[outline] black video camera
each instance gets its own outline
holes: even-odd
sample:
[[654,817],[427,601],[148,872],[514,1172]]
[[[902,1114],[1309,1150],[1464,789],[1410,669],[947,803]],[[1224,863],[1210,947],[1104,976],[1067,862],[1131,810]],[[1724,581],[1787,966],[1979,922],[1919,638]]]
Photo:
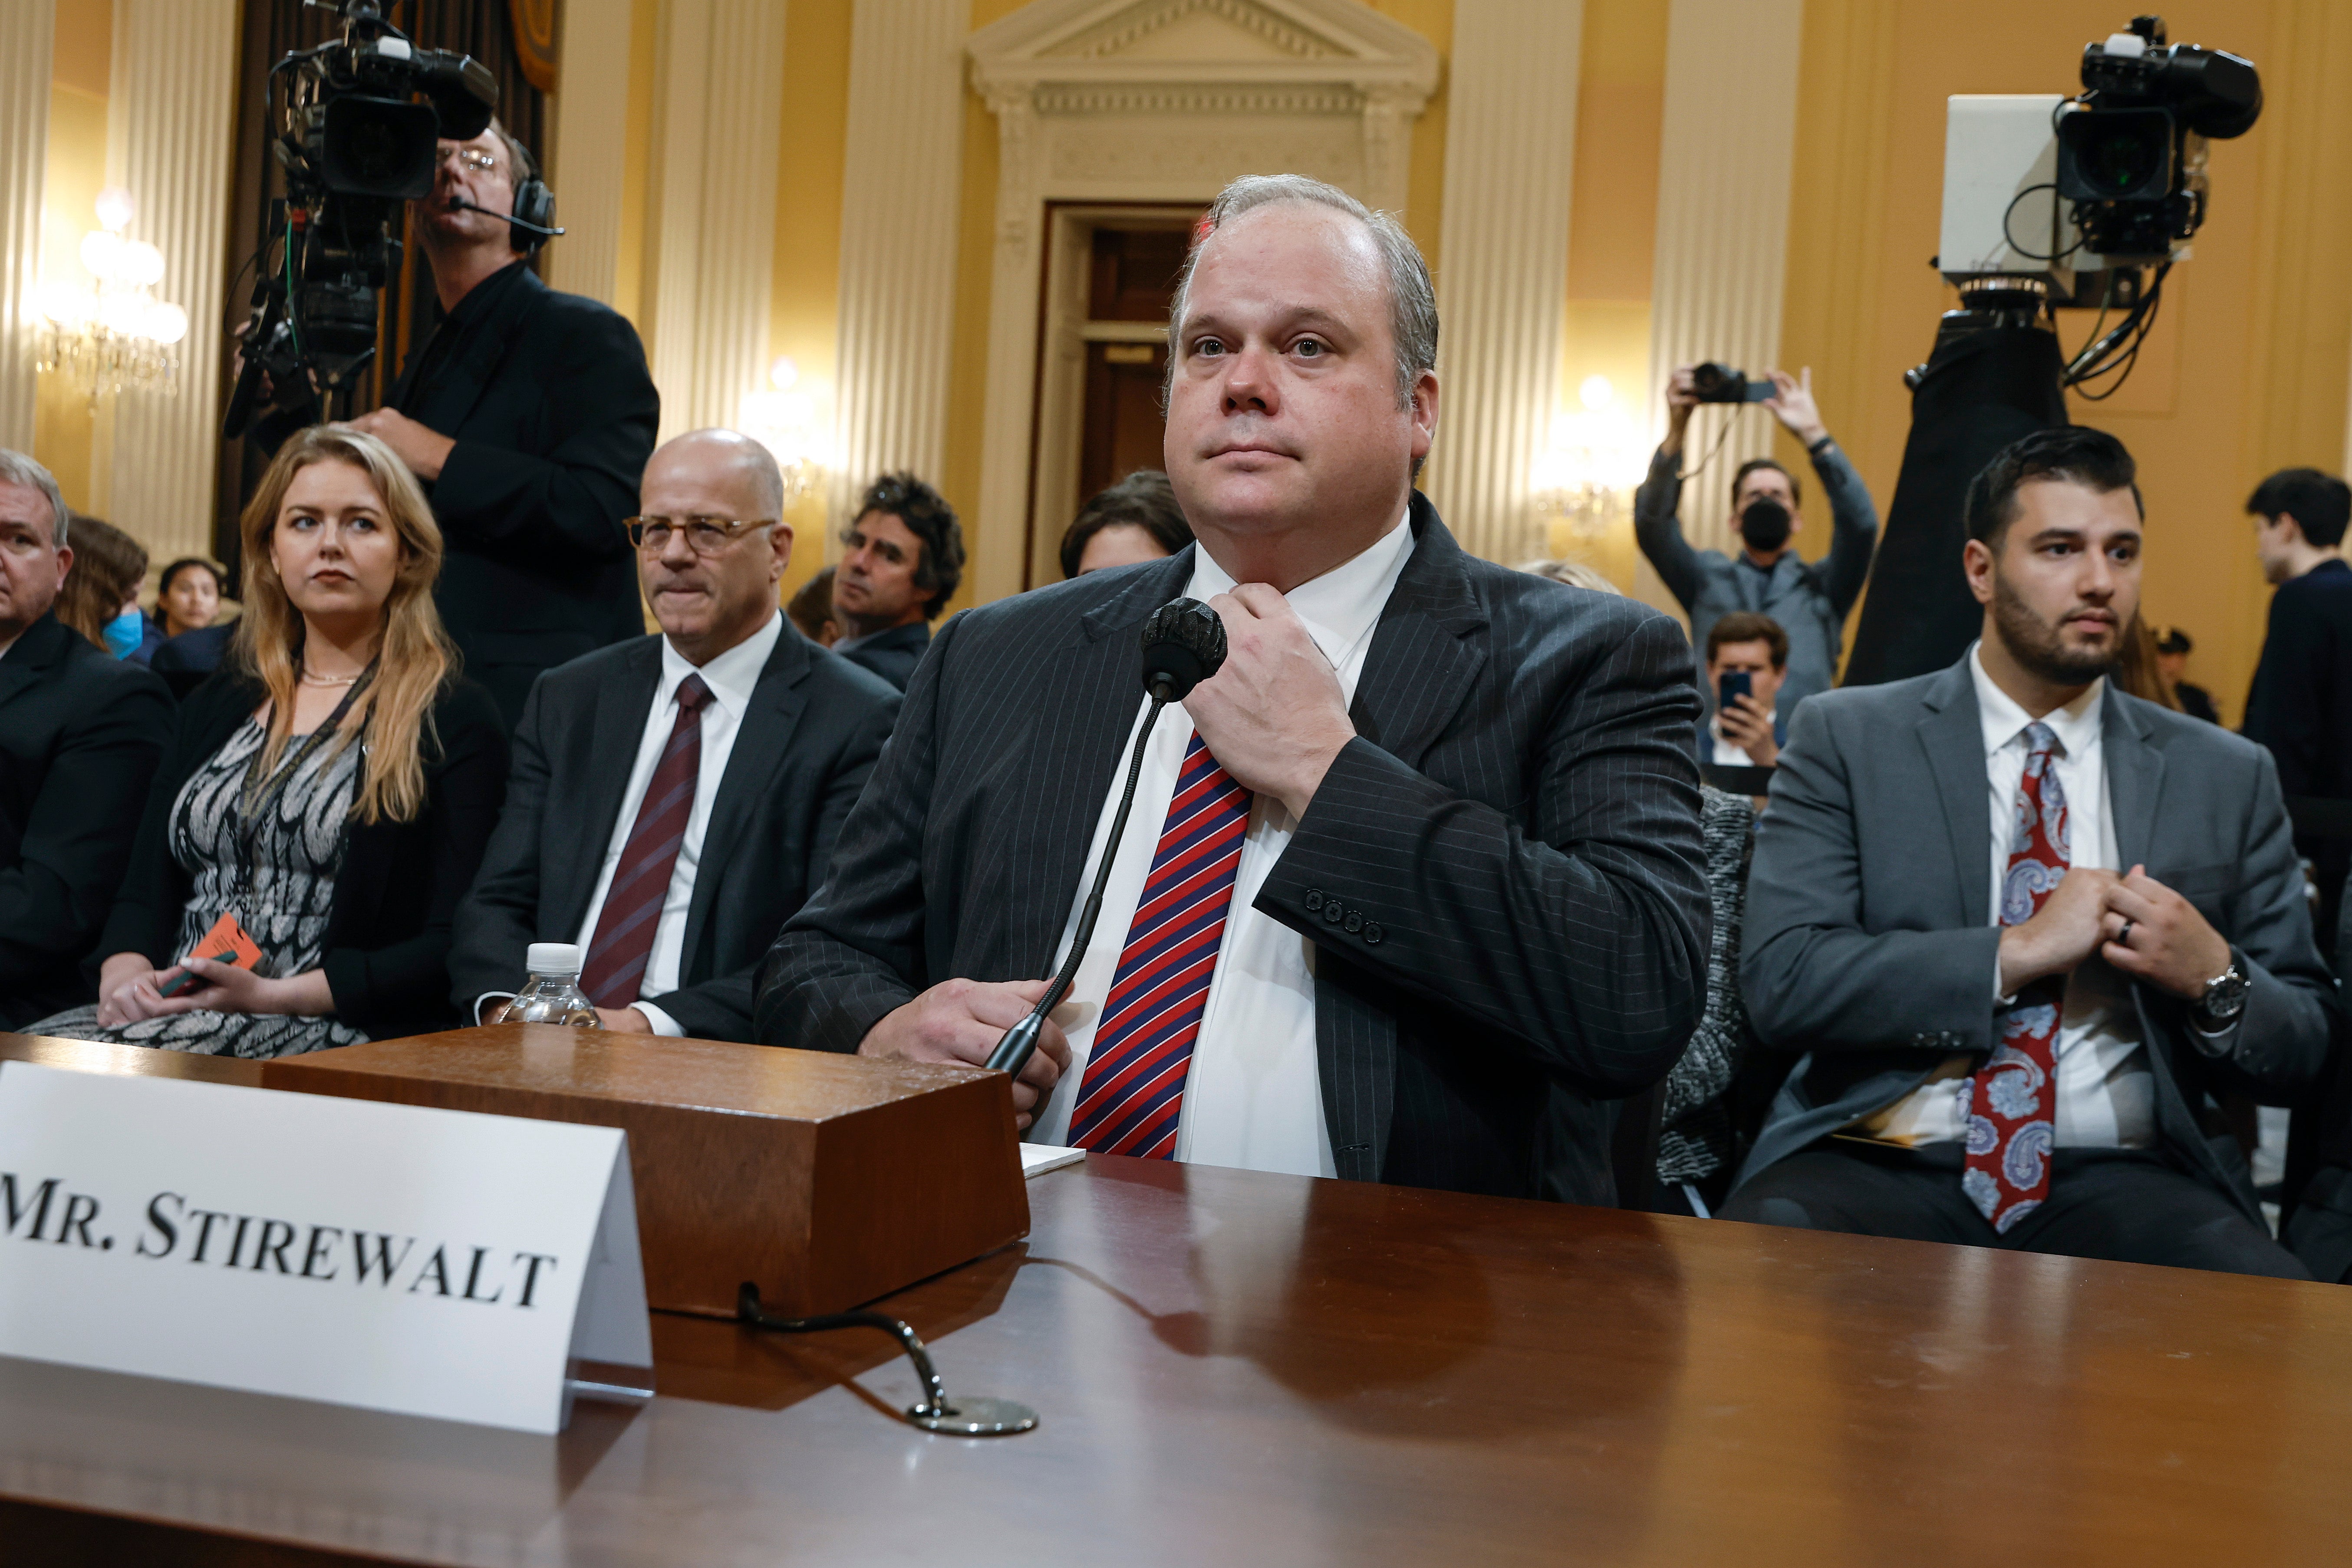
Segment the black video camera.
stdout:
[[1708,362],[1696,366],[1691,371],[1694,394],[1696,402],[1711,404],[1741,404],[1764,402],[1776,395],[1775,384],[1769,378],[1750,378],[1743,373],[1717,363]]
[[234,440],[254,421],[266,376],[273,405],[291,414],[314,405],[313,388],[346,408],[354,382],[376,354],[380,292],[399,271],[402,245],[394,233],[402,203],[432,194],[440,140],[469,141],[488,127],[498,101],[497,81],[486,66],[460,53],[418,48],[383,19],[379,0],[305,0],[306,5],[331,5],[345,19],[342,37],[286,57],[271,71],[273,97],[284,79],[282,102],[273,102],[274,153],[284,174],[285,195],[272,204],[270,226],[257,271],[252,316],[242,334],[246,364],[228,405],[224,434]]
[[2063,108],[2057,120],[2057,194],[2074,204],[2074,218],[2087,248],[2112,264],[2160,263],[2171,259],[2173,246],[2192,237],[2205,217],[2207,140],[2239,137],[2253,126],[2263,108],[2263,93],[2254,64],[2235,55],[2189,45],[2168,45],[2161,16],[2135,16],[2127,31],[2086,46],[2080,72],[2085,91]]

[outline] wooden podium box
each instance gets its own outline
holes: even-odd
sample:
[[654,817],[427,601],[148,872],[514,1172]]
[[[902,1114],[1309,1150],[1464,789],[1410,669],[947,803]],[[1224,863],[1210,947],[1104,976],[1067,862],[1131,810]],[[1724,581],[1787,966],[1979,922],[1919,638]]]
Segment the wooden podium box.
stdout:
[[755,1283],[766,1310],[789,1317],[836,1311],[887,1294],[1024,1237],[1030,1226],[1007,1078],[982,1069],[539,1025],[505,1025],[365,1044],[265,1063],[265,1088],[621,1128],[627,1132],[649,1306],[732,1318],[742,1282]]

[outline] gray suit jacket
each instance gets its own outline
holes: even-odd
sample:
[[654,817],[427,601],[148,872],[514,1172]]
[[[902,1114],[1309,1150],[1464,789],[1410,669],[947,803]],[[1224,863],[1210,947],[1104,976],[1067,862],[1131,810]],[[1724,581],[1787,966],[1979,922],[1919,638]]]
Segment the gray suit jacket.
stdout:
[[[1463,553],[1423,498],[1412,499],[1415,545],[1375,629],[1351,711],[1359,736],[1338,757],[1254,906],[1316,942],[1316,1024],[1326,1121],[1342,1178],[1609,1204],[1612,1100],[1642,1090],[1670,1070],[1696,1020],[1704,993],[1707,910],[1690,735],[1697,708],[1687,649],[1675,623],[1638,604],[1512,572]],[[1046,973],[1075,900],[1089,842],[1141,700],[1139,633],[1152,611],[1182,592],[1194,565],[1191,547],[1168,560],[1094,574],[962,614],[945,624],[913,679],[901,722],[842,835],[830,879],[783,930],[761,979],[758,1037],[777,1045],[852,1051],[877,1020],[934,982],[1024,979]]]
[[[878,678],[813,645],[787,622],[761,673],[712,803],[687,921],[677,990],[644,998],[669,1014],[690,1037],[749,1041],[754,973],[774,934],[822,879],[842,823],[864,785],[896,719],[900,698]],[[478,994],[519,986],[529,942],[572,941],[583,921],[620,816],[632,766],[662,678],[661,637],[652,635],[593,652],[539,676],[524,706],[504,808],[474,885],[457,914],[448,964],[457,1003],[468,1018]]]
[[[1933,676],[1817,695],[1798,709],[1759,829],[1747,908],[1741,986],[1759,1039],[1779,1048],[1809,1050],[1782,1089],[1739,1180],[1906,1095],[1947,1056],[1990,1052],[1999,928],[1990,923],[1991,837],[1979,710],[1966,659]],[[2336,1005],[2333,984],[2314,945],[2301,875],[2272,761],[2260,746],[2109,688],[2104,697],[2102,745],[2120,858],[2183,895],[2230,942],[2251,984],[2245,1011],[2220,1058],[2204,1054],[2180,1000],[2137,984],[2132,987],[2154,1077],[2162,1157],[2259,1215],[2242,1160],[2208,1100],[2226,1088],[2244,1089],[2267,1103],[2284,1103],[2322,1071]]]

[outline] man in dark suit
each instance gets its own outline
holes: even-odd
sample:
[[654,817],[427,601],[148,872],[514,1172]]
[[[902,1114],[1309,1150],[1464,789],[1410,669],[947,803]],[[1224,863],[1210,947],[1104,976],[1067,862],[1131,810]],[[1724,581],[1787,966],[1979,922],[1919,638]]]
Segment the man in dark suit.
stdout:
[[49,472],[26,456],[0,447],[0,1026],[14,1027],[91,999],[95,991],[79,966],[99,936],[125,869],[148,788],[170,733],[173,707],[162,680],[131,663],[115,659],[55,619],[50,608],[73,562],[65,506]]
[[1984,611],[1982,638],[1956,667],[1908,681],[1817,694],[1799,708],[1758,833],[1743,933],[1742,991],[1758,1036],[1769,1047],[1810,1051],[1787,1081],[1724,1211],[1726,1218],[2229,1271],[2302,1278],[2303,1269],[2271,1238],[2218,1100],[2233,1089],[2282,1104],[2315,1079],[2327,1057],[2335,990],[2316,952],[2275,772],[2267,752],[2215,727],[2121,693],[2107,680],[2138,604],[2142,522],[2131,458],[2113,437],[2079,426],[2030,434],[1995,457],[1968,493],[1965,570]]
[[[2352,801],[2352,563],[2344,559],[2342,545],[2352,513],[2352,486],[2315,469],[2296,468],[2273,474],[2256,488],[2246,509],[2256,521],[2257,552],[2267,580],[2276,585],[2269,611],[2265,641],[2249,692],[2243,733],[2269,749],[2276,762],[2281,787],[2287,796]],[[2297,848],[2313,861],[2322,900],[2319,930],[2333,931],[2352,855],[2352,841],[2313,835],[2299,840]]]
[[495,123],[471,142],[444,142],[436,187],[416,216],[444,317],[430,339],[411,355],[386,405],[352,422],[387,441],[425,484],[447,545],[436,600],[472,677],[488,687],[512,725],[538,673],[598,647],[642,635],[644,626],[628,543],[620,528],[656,438],[659,404],[637,335],[627,321],[597,301],[549,290],[524,260],[538,240],[508,222],[519,184],[535,184],[527,152]]
[[856,517],[841,537],[845,551],[833,580],[833,617],[844,635],[833,645],[835,652],[877,673],[903,692],[929,642],[929,623],[938,618],[959,585],[966,551],[954,509],[934,489],[909,473],[892,473],[875,480],[862,498]]
[[1670,1070],[1699,1015],[1708,910],[1697,824],[1691,657],[1678,626],[1639,604],[1517,574],[1465,555],[1411,481],[1436,428],[1435,301],[1421,256],[1394,221],[1315,181],[1279,175],[1237,181],[1213,205],[1176,300],[1166,467],[1200,542],[1166,560],[1093,574],[956,616],[917,671],[898,735],[845,830],[831,878],[780,937],[761,978],[757,1028],[767,1042],[911,1059],[980,1062],[1045,991],[1126,778],[1125,755],[1144,715],[1137,637],[1148,617],[1180,594],[1209,601],[1228,629],[1224,667],[1149,731],[1133,808],[1073,991],[1012,1097],[1036,1137],[1102,1152],[1605,1205],[1614,1105]]
[[809,643],[779,615],[776,592],[792,551],[777,465],[762,446],[729,431],[682,436],[658,450],[646,468],[642,515],[632,519],[646,595],[664,633],[599,651],[542,675],[524,709],[504,811],[475,885],[455,919],[450,969],[459,1005],[469,1013],[479,994],[519,986],[530,942],[577,940],[588,954],[581,983],[609,1028],[719,1039],[751,1039],[753,971],[778,931],[822,877],[838,832],[890,731],[900,700],[884,682]]

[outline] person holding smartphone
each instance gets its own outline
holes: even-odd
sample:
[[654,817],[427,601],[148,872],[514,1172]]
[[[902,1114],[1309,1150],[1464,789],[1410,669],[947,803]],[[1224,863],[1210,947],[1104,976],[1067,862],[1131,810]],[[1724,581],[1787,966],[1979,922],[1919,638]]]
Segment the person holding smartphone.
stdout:
[[1788,672],[1789,639],[1783,628],[1770,617],[1751,612],[1735,612],[1717,619],[1707,632],[1706,651],[1706,689],[1715,701],[1715,711],[1702,719],[1701,760],[1729,766],[1775,766],[1787,732],[1785,717],[1779,711],[1778,698]]

